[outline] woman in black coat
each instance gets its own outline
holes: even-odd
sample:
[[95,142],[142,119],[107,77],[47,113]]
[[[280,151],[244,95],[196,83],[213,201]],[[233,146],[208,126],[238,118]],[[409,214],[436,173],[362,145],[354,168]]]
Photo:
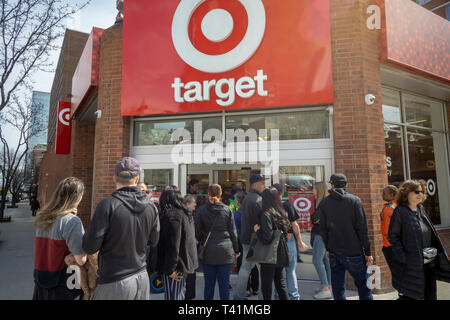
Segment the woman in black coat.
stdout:
[[[398,205],[392,216],[389,228],[388,239],[392,246],[393,258],[391,271],[393,287],[399,292],[400,300],[437,300],[437,295],[436,279],[448,281],[449,269],[449,263],[447,255],[440,239],[433,225],[427,216],[423,206],[420,204],[424,201],[425,191],[422,185],[417,180],[408,180],[401,185],[397,198]],[[433,259],[424,260],[423,248],[437,248],[437,256]]]
[[205,246],[202,264],[205,279],[204,300],[211,300],[214,298],[215,284],[217,280],[220,294],[220,300],[230,300],[230,277],[232,265],[240,254],[234,218],[230,208],[221,202],[222,188],[217,184],[212,184],[208,189],[208,202],[197,210],[196,228],[198,240]]
[[160,237],[158,245],[157,266],[157,272],[162,276],[165,289],[165,300],[184,300],[186,289],[186,276],[195,272],[198,266],[198,261],[195,234],[194,218],[192,214],[187,208],[183,201],[183,198],[179,190],[176,186],[168,186],[161,194],[159,201],[161,213],[160,218]]
[[260,218],[260,225],[255,225],[254,228],[259,241],[264,244],[270,244],[273,240],[274,234],[274,230],[281,230],[282,232],[277,251],[277,260],[276,264],[261,264],[261,287],[264,300],[272,300],[272,283],[274,283],[280,300],[289,300],[286,281],[285,267],[289,266],[289,261],[287,243],[287,234],[290,227],[290,223],[287,212],[283,208],[280,196],[276,188],[272,187],[264,190],[262,194],[262,208],[263,212]]

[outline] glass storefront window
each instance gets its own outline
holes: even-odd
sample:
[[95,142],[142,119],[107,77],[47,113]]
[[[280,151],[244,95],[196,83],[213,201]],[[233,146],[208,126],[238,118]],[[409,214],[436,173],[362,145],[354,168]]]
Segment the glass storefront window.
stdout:
[[382,108],[383,116],[385,121],[397,122],[401,122],[401,118],[400,97],[400,93],[396,91],[387,89],[383,89],[382,96],[382,101],[383,105]]
[[[134,146],[170,145],[181,143],[183,141],[172,141],[171,136],[176,129],[187,129],[191,135],[191,140],[184,143],[194,143],[194,121],[202,121],[202,136],[209,128],[215,128],[222,130],[222,117],[206,117],[204,118],[181,119],[167,120],[139,120],[134,122],[134,140],[133,142]],[[210,141],[202,141],[205,142],[212,142]]]
[[173,169],[144,169],[144,181],[150,191],[155,192],[162,192],[165,187],[173,184]]
[[402,127],[397,125],[385,124],[384,126],[385,134],[386,156],[386,161],[388,178],[389,184],[392,184],[398,187],[404,180],[404,163],[403,156],[402,133]]
[[281,166],[279,169],[279,180],[280,184],[286,187],[286,191],[312,191],[315,182],[324,182],[324,166]]
[[258,139],[270,140],[271,129],[279,129],[279,140],[323,139],[330,138],[329,121],[328,111],[322,110],[316,111],[308,111],[290,112],[274,114],[264,114],[238,115],[226,116],[226,129],[240,129],[247,130],[251,128],[256,130],[257,135],[260,129],[267,129],[268,137],[258,137]]
[[439,191],[437,187],[437,180],[435,154],[435,149],[433,139],[434,133],[428,131],[417,129],[408,129],[408,144],[411,179],[424,179],[427,183],[427,189],[428,197],[424,204],[425,208],[430,218],[434,224],[441,224],[439,201]]
[[443,116],[442,105],[441,103],[426,99],[416,96],[407,94],[403,94],[405,110],[406,122],[407,124],[417,126],[439,130],[443,130]]
[[438,101],[392,89],[383,88],[383,108],[386,156],[387,171],[389,183],[398,186],[406,179],[425,180],[427,189],[427,199],[424,204],[426,210],[432,222],[437,225],[450,225],[450,203],[448,194],[450,194],[448,158],[447,135],[444,129],[444,104]]

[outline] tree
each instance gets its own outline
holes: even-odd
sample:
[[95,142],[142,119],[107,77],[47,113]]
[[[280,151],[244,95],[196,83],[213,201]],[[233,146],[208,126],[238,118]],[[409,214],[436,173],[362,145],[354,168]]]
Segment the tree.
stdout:
[[[31,119],[33,111],[39,114],[43,107],[40,103],[32,105],[30,100],[22,104],[17,97],[14,97],[12,103],[5,108],[4,112],[0,112],[0,169],[2,178],[1,183],[0,216],[0,220],[3,220],[6,203],[6,194],[10,189],[14,179],[20,171],[21,164],[24,162],[25,155],[29,152],[29,139],[43,131],[45,127],[44,119],[32,123]],[[17,142],[15,145],[6,139],[4,129],[7,123],[12,130],[18,131],[19,135]]]
[[1,0],[0,5],[0,113],[14,98],[20,89],[25,88],[31,89],[31,76],[38,70],[49,70],[49,56],[51,51],[56,49],[56,42],[64,33],[64,24],[66,19],[76,12],[76,8],[83,9],[91,0],[81,4],[71,0]]
[[19,168],[14,175],[11,180],[10,188],[10,192],[12,196],[11,202],[11,206],[14,207],[20,200],[20,195],[21,195],[23,191],[23,187],[25,180],[25,173],[24,168]]

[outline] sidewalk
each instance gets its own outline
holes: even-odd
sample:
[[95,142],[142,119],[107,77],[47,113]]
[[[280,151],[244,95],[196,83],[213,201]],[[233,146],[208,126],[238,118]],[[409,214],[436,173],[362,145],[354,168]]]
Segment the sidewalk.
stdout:
[[20,299],[29,300],[32,298],[34,285],[33,278],[34,256],[34,227],[28,202],[22,202],[18,204],[19,208],[15,209],[6,209],[6,216],[12,216],[12,222],[8,223],[0,223],[0,300]]
[[[13,220],[11,223],[0,223],[0,300],[10,300],[15,299],[28,300],[32,298],[34,284],[33,279],[34,253],[34,227],[28,202],[21,202],[18,209],[7,209],[6,215],[11,215]],[[316,289],[321,285],[318,281],[299,280],[299,291],[303,300],[312,300]],[[450,300],[450,284],[441,282],[438,282],[438,296],[439,300]],[[202,273],[198,271],[196,285],[196,300],[203,300],[204,277]],[[374,300],[395,300],[398,296],[396,292],[380,295],[374,295]],[[347,298],[350,300],[358,300],[357,292],[353,291],[347,291]],[[151,300],[164,300],[164,294],[151,294]],[[232,274],[231,281],[232,287],[235,287],[237,276]],[[258,296],[251,296],[249,300],[257,300]],[[219,299],[217,286],[216,291],[215,299]]]

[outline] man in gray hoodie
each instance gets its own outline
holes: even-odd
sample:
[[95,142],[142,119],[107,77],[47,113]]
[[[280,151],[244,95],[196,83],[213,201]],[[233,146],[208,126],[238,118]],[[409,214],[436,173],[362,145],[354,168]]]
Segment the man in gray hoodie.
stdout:
[[347,269],[354,279],[359,293],[360,300],[373,300],[371,291],[367,285],[367,267],[373,264],[373,258],[371,254],[367,223],[365,212],[361,200],[356,196],[351,194],[346,191],[347,179],[344,174],[333,174],[330,179],[330,183],[332,188],[329,192],[331,195],[323,199],[319,206],[320,213],[320,224],[321,232],[327,251],[327,255],[330,259],[332,288],[333,294],[335,300],[345,300],[345,272]]
[[146,193],[140,190],[137,186],[140,170],[140,166],[137,159],[127,157],[122,159],[116,164],[114,182],[117,190],[109,197],[104,199],[99,203],[83,238],[83,249],[88,255],[99,251],[98,272],[99,276],[98,285],[93,294],[92,300],[148,300],[150,295],[149,286],[150,285],[146,266],[147,257],[150,249],[154,250],[158,243],[160,226],[156,207],[148,198]]

